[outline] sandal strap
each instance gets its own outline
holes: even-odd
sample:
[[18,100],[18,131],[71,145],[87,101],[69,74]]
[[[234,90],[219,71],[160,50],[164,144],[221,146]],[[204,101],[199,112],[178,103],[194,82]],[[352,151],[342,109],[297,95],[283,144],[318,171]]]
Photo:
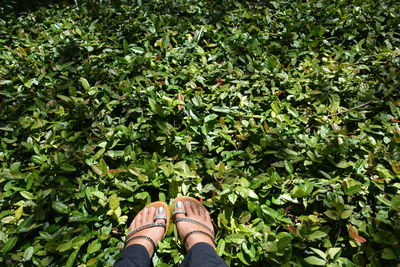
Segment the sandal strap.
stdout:
[[146,236],[133,236],[135,237],[128,238],[125,242],[124,247],[125,249],[127,245],[131,240],[138,239],[145,239],[150,242],[153,248],[153,251],[156,251],[156,245],[155,243],[150,237]]
[[214,244],[215,245],[217,245],[215,241],[213,236],[210,234],[206,232],[199,230],[195,230],[191,232],[190,232],[183,238],[182,243],[185,244],[189,236],[193,235],[194,234],[202,234],[208,236]]
[[153,219],[155,220],[160,219],[164,219],[167,223],[167,217],[163,215],[157,215],[156,217],[155,215]]
[[150,224],[144,225],[134,230],[127,235],[126,238],[128,240],[130,236],[131,236],[138,232],[148,228],[157,227],[164,227],[162,228],[166,229],[166,224],[157,222],[155,222]]
[[214,234],[214,233],[213,229],[212,229],[206,225],[196,220],[189,218],[177,218],[179,219],[175,219],[175,223],[182,222],[180,221],[185,221],[193,223],[198,225],[206,229],[211,233]]
[[180,214],[186,214],[186,211],[183,209],[176,209],[173,213],[173,215]]

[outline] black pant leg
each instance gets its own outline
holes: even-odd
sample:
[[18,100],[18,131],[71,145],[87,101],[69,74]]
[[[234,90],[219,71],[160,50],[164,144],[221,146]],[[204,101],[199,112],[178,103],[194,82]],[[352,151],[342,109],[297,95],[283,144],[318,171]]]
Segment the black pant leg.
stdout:
[[134,244],[125,248],[119,259],[114,263],[113,267],[150,267],[151,265],[150,257],[148,252],[145,247],[139,244]]
[[228,267],[226,263],[218,255],[213,247],[209,244],[201,242],[191,246],[193,247],[189,250],[180,266],[181,267]]

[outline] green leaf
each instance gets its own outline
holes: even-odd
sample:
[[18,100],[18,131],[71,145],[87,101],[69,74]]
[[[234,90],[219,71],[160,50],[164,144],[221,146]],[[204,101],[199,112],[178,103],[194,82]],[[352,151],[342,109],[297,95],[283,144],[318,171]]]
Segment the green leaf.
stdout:
[[243,254],[244,253],[241,252],[237,253],[237,256],[244,265],[250,265],[245,259]]
[[303,198],[308,196],[312,191],[314,187],[315,186],[311,183],[307,183],[305,184],[300,186],[296,186],[293,190],[293,193],[291,195],[292,197]]
[[281,110],[280,106],[278,102],[272,102],[271,105],[273,111],[277,114],[279,114]]
[[223,256],[221,255],[223,254],[225,250],[225,246],[226,244],[224,240],[225,239],[220,239],[218,242],[218,247],[217,245],[216,251],[219,256]]
[[327,236],[328,234],[324,232],[320,231],[316,231],[312,233],[313,234],[308,235],[308,238],[311,240],[318,240],[322,238]]
[[378,243],[390,245],[394,245],[397,241],[396,237],[390,232],[388,231],[382,231],[375,233],[373,236],[373,240]]
[[70,208],[66,205],[60,201],[53,201],[52,204],[53,209],[60,213],[64,214],[68,214],[70,212]]
[[207,122],[215,120],[217,117],[218,119],[218,115],[214,114],[209,114],[211,115],[207,115],[204,119],[204,122],[207,123]]
[[68,240],[70,241],[64,242],[62,243],[57,246],[57,251],[62,252],[64,252],[71,249],[73,244],[72,245],[72,240]]
[[117,195],[115,194],[114,194],[110,196],[108,200],[109,200],[109,205],[110,209],[115,210],[120,207],[120,201]]
[[229,194],[228,197],[229,201],[233,204],[235,204],[235,203],[237,199],[237,195],[233,193]]
[[332,260],[333,259],[334,259],[337,254],[341,251],[341,248],[329,248],[328,250],[328,254]]
[[22,195],[25,199],[30,200],[31,200],[35,199],[34,195],[31,193],[27,191],[20,191],[21,197]]
[[[134,0],[34,1],[11,0],[0,6],[0,261],[13,265],[58,266],[70,266],[109,265],[120,255],[123,244],[119,238],[134,216],[149,203],[159,200],[169,202],[179,196],[191,196],[202,200],[216,222],[219,253],[230,266],[273,266],[310,265],[303,258],[314,256],[325,261],[324,266],[394,265],[400,254],[398,216],[400,209],[400,137],[398,127],[400,115],[398,1],[198,1],[178,0],[152,1]],[[183,260],[180,248],[172,244],[170,233],[159,245],[159,252],[152,258],[155,266],[168,267]],[[3,248],[14,236],[18,242],[5,254]]]
[[228,107],[221,107],[215,106],[211,108],[213,109],[212,110],[216,112],[226,113],[230,113],[230,108]]
[[86,237],[82,236],[81,236],[74,238],[72,241],[72,247],[76,249],[77,248],[81,247],[82,245],[86,243]]
[[329,210],[323,213],[328,217],[333,220],[339,220],[340,218],[339,213],[338,215],[337,211],[333,210]]
[[9,238],[5,244],[4,245],[2,249],[3,253],[7,253],[8,252],[12,249],[13,249],[16,244],[18,240],[18,237],[16,236],[12,236],[14,237]]
[[153,100],[154,99],[148,98],[149,104],[153,112],[158,113],[156,114],[160,114],[161,113],[161,109],[160,105]]
[[388,248],[384,248],[382,255],[382,259],[389,260],[394,260],[398,259],[398,255],[397,257],[395,253],[394,253],[392,249]]
[[324,266],[326,265],[326,261],[321,259],[314,256],[308,256],[310,257],[306,257],[304,260],[308,263],[312,265],[320,266]]
[[126,39],[123,39],[123,45],[124,55],[127,55],[129,52],[129,45]]
[[91,87],[89,83],[86,78],[81,77],[80,80],[81,83],[84,89],[88,91],[92,88]]
[[80,248],[79,248],[75,250],[69,255],[69,256],[66,262],[65,266],[68,267],[72,267],[77,256]]
[[202,99],[201,96],[197,95],[196,95],[192,98],[191,102],[192,101],[195,106],[199,107],[203,105]]
[[285,168],[289,173],[293,173],[293,167],[291,163],[289,161],[285,160],[284,163]]
[[11,80],[0,80],[0,85],[3,85],[11,83]]
[[145,53],[145,50],[143,48],[139,47],[132,47],[131,49],[134,53],[141,54]]
[[37,164],[40,165],[46,162],[47,161],[47,157],[44,155],[33,155],[32,157],[32,161]]
[[348,167],[352,165],[348,164],[348,162],[341,160],[343,161],[341,161],[335,165],[337,166],[335,167],[342,168],[343,168],[343,169]]
[[321,258],[326,259],[327,256],[326,253],[325,253],[319,249],[315,248],[309,248],[321,257]]
[[340,214],[340,218],[342,219],[346,219],[351,216],[351,215],[353,212],[353,210],[349,209],[350,210],[345,210]]
[[393,210],[400,211],[400,196],[395,196],[391,199],[390,204],[390,205]]
[[23,213],[23,208],[25,207],[21,206],[16,210],[15,209],[14,217],[15,215],[15,220],[18,221],[21,217]]
[[23,255],[24,261],[30,261],[32,257],[34,252],[34,248],[31,246],[29,247],[25,250]]
[[60,166],[61,170],[65,171],[70,172],[76,171],[76,168],[72,165],[68,163],[64,163]]
[[101,248],[101,243],[98,242],[98,240],[96,240],[92,241],[88,246],[87,249],[87,253],[89,254],[94,253],[100,250]]
[[245,242],[245,236],[241,234],[231,234],[227,236],[226,235],[225,241],[232,243],[239,244],[241,244],[244,240]]

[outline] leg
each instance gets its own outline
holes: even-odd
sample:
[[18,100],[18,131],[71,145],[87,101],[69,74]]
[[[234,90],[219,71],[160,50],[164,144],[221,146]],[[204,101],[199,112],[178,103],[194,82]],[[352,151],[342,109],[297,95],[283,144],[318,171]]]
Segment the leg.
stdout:
[[219,257],[215,250],[211,245],[206,243],[201,242],[194,244],[188,252],[180,266],[183,267],[190,267],[194,266],[199,267],[227,267],[227,264],[223,261],[221,257]]
[[215,250],[214,231],[211,219],[205,207],[198,201],[189,197],[182,197],[177,199],[174,208],[175,221],[178,232],[188,252],[184,260],[181,265],[181,267],[187,267],[191,266],[202,267],[227,267],[226,263],[219,257]]
[[162,202],[155,202],[146,207],[135,217],[130,226],[130,232],[126,238],[125,244],[125,248],[119,259],[115,262],[114,267],[147,267],[151,265],[150,259],[154,252],[158,242],[166,235],[169,222],[170,213],[169,215],[168,206]]
[[125,248],[122,254],[118,260],[114,263],[114,267],[150,267],[151,265],[150,260],[150,256],[148,252],[144,246],[142,245],[137,244],[133,244]]

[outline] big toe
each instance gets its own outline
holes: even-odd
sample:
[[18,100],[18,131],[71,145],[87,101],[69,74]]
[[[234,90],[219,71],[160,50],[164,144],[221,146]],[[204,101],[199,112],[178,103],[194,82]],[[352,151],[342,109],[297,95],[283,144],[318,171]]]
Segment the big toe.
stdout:
[[166,211],[164,207],[158,207],[154,219],[156,219],[155,222],[160,223],[166,223],[167,218],[166,215]]
[[185,207],[182,201],[177,201],[175,205],[174,214],[175,214],[175,218],[177,219],[185,217],[185,213],[186,213]]

